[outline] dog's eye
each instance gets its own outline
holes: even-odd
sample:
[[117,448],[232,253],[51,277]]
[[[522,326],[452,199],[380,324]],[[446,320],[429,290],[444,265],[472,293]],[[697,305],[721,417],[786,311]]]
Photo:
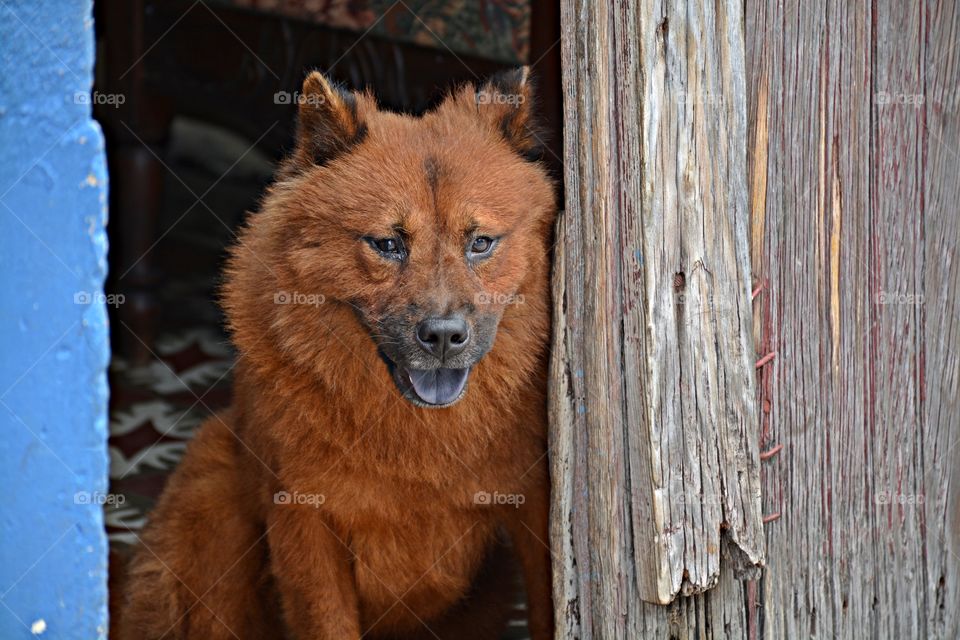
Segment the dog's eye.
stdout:
[[388,238],[367,238],[368,243],[380,254],[390,259],[400,260],[404,258],[406,254],[402,241],[396,237]]
[[495,239],[485,236],[479,236],[473,240],[470,246],[470,253],[472,257],[480,257],[489,254],[492,250],[495,244]]

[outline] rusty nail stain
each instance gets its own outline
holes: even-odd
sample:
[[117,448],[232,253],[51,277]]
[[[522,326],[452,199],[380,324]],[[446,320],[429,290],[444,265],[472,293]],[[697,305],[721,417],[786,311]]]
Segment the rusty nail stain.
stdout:
[[759,369],[773,360],[777,356],[775,351],[766,355],[756,362],[755,368]]
[[766,460],[774,456],[780,452],[783,448],[782,443],[777,445],[771,449],[765,452],[760,453],[759,457],[761,461]]

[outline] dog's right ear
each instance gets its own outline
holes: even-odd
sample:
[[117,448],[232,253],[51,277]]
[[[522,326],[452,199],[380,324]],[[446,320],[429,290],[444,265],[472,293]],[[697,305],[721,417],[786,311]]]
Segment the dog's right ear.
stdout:
[[544,148],[542,137],[534,117],[534,92],[529,66],[523,66],[518,68],[497,73],[490,77],[488,81],[477,90],[475,96],[478,113],[498,129],[506,142],[525,159],[535,161],[542,159]]
[[368,129],[358,113],[358,95],[341,88],[321,73],[313,70],[305,79],[298,99],[299,107],[296,146],[287,168],[297,172],[316,166],[323,166],[362,142]]

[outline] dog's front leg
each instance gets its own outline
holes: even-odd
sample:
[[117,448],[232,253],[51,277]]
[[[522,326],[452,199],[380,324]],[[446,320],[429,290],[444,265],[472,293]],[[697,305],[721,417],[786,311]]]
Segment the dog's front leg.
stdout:
[[268,538],[272,570],[278,586],[286,627],[294,640],[356,640],[360,638],[358,603],[351,563],[351,552],[327,523],[318,509],[308,505],[281,504],[273,507],[268,516]]

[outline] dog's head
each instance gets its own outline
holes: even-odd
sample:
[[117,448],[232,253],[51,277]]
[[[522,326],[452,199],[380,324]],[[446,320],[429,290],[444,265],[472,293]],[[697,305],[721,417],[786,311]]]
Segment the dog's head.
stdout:
[[[404,397],[418,406],[441,407],[455,403],[465,394],[471,371],[493,347],[504,312],[524,304],[522,289],[534,263],[542,277],[554,207],[553,185],[539,162],[541,143],[531,121],[533,99],[527,68],[498,75],[479,87],[468,85],[452,92],[439,106],[419,118],[379,110],[372,96],[342,90],[318,72],[308,75],[299,98],[299,125],[295,150],[282,166],[267,203],[288,214],[274,244],[285,244],[289,304],[321,302],[313,312],[321,316],[332,306],[349,307]],[[314,322],[301,309],[300,322]]]

